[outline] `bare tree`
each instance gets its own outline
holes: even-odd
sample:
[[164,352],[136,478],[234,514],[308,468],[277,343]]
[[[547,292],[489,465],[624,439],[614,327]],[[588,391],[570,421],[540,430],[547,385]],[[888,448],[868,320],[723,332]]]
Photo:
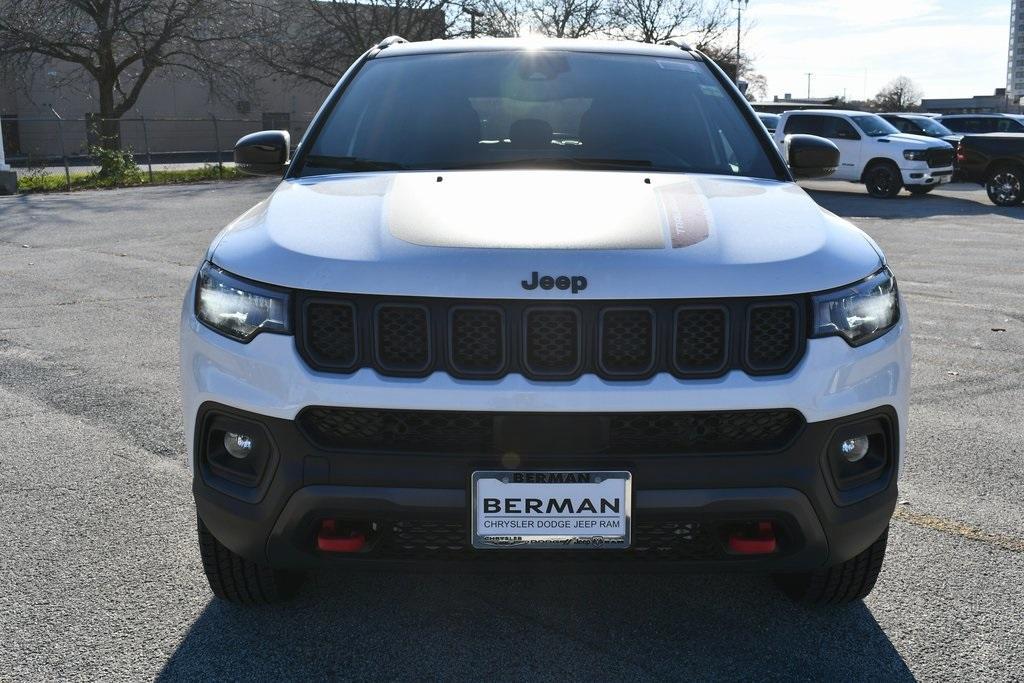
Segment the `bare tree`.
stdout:
[[467,11],[476,11],[480,13],[476,26],[477,35],[496,37],[518,37],[527,20],[527,16],[530,11],[529,0],[483,0],[472,5],[467,5]]
[[607,16],[606,3],[602,0],[534,0],[531,4],[531,13],[541,33],[548,36],[560,38],[578,38],[590,36],[603,31],[607,25]]
[[872,102],[873,108],[879,111],[912,111],[918,109],[921,103],[923,93],[917,85],[910,78],[901,75],[888,83],[875,97]]
[[715,44],[729,27],[728,4],[723,0],[609,0],[610,26],[614,32],[626,38],[651,43],[655,43],[672,38],[687,38],[695,47],[702,48]]
[[223,0],[0,0],[0,60],[56,60],[74,65],[76,77],[91,79],[95,89],[102,144],[113,148],[119,145],[117,120],[134,106],[146,84],[155,72],[172,68],[189,71],[209,80],[214,73],[227,73],[226,54],[220,50],[235,36],[236,30],[228,19],[228,3]]
[[427,40],[457,33],[468,5],[454,4],[448,0],[363,0],[359,2],[336,0],[251,0],[245,3],[246,26],[245,39],[248,54],[257,62],[274,72],[300,82],[309,82],[332,87],[347,67],[361,54],[383,38],[392,35],[400,35],[409,40]]

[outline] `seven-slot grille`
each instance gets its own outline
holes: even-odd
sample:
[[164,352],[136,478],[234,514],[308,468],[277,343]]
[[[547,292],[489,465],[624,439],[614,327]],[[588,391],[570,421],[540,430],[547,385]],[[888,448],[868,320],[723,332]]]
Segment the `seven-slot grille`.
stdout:
[[495,379],[514,372],[536,380],[567,380],[591,373],[610,380],[637,380],[665,371],[681,378],[718,377],[735,368],[757,375],[784,374],[793,368],[805,346],[805,302],[798,298],[702,301],[602,302],[598,301],[546,304],[524,301],[477,301],[453,299],[415,299],[359,295],[300,296],[296,339],[303,357],[317,371],[350,373],[368,367],[383,375],[422,377],[438,371],[466,379]]

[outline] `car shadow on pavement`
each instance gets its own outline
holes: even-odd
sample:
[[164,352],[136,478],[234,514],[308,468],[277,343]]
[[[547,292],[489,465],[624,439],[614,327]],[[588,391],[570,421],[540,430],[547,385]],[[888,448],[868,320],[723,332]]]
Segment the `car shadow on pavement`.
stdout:
[[1017,220],[1024,220],[1024,207],[997,207],[986,200],[978,201],[978,192],[959,191],[960,196],[949,196],[957,190],[942,190],[943,194],[931,194],[920,197],[903,194],[891,199],[878,199],[868,196],[862,189],[851,185],[849,189],[835,189],[805,188],[809,195],[822,207],[844,217],[895,219],[901,220],[942,216],[985,216],[996,215]]
[[319,574],[296,600],[278,607],[243,608],[211,599],[160,673],[160,680],[285,679],[584,679],[588,680],[725,678],[732,679],[914,680],[903,660],[863,603],[816,609],[795,606],[782,597],[767,578],[748,576],[608,575],[555,576],[533,575],[502,576],[415,574]]

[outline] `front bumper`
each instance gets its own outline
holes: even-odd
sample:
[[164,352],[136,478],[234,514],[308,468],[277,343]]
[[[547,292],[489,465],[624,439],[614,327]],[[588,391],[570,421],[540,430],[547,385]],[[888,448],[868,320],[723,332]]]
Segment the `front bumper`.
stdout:
[[920,168],[903,168],[901,170],[904,185],[920,185],[924,186],[945,184],[951,182],[954,174],[954,170],[952,166],[945,168],[931,168],[924,164],[919,164]]
[[[909,333],[905,317],[890,334],[854,349],[838,338],[810,339],[800,364],[787,375],[755,378],[738,371],[711,380],[680,380],[663,374],[638,382],[608,382],[590,374],[569,382],[533,382],[515,374],[495,381],[461,381],[440,373],[421,379],[385,378],[368,369],[346,376],[312,372],[297,353],[293,337],[263,333],[244,346],[222,337],[196,322],[188,305],[183,309],[181,348],[185,426],[198,513],[215,537],[244,558],[277,567],[421,565],[550,569],[562,564],[592,568],[628,567],[790,571],[826,566],[849,559],[870,545],[884,531],[896,502],[898,472],[905,430],[910,361]],[[394,409],[546,413],[679,412],[792,408],[807,420],[794,442],[778,453],[753,455],[588,457],[526,456],[512,463],[494,457],[451,455],[438,459],[406,454],[355,455],[319,450],[298,428],[296,418],[309,405]],[[712,531],[723,521],[771,519],[782,529],[785,551],[765,557],[692,557],[684,552],[657,562],[638,562],[640,551],[571,551],[569,556],[540,551],[468,551],[452,550],[460,537],[468,545],[468,481],[473,470],[509,469],[622,469],[634,474],[634,522],[638,549],[645,530],[657,545],[657,534],[678,533],[679,524],[697,524]],[[241,500],[209,484],[197,462],[197,422],[207,410],[253,417],[268,429],[278,454],[258,499]],[[893,465],[869,497],[851,503],[837,494],[824,459],[825,445],[836,428],[850,420],[882,414],[891,422],[893,445]],[[382,530],[381,543],[365,554],[338,556],[315,552],[316,523],[328,517],[371,521]],[[430,551],[430,544],[449,549],[441,553]],[[399,536],[413,545],[392,543]]]

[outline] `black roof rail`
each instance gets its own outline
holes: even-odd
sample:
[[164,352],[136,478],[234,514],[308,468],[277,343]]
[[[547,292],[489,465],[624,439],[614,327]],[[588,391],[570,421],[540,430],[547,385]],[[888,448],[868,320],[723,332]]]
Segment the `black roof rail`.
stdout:
[[376,44],[375,49],[382,50],[392,45],[404,43],[408,43],[409,41],[402,37],[397,35],[392,35],[385,38]]
[[672,38],[668,38],[670,39],[665,39],[658,42],[658,45],[672,46],[685,51],[691,51],[692,49],[690,45],[682,41]]

